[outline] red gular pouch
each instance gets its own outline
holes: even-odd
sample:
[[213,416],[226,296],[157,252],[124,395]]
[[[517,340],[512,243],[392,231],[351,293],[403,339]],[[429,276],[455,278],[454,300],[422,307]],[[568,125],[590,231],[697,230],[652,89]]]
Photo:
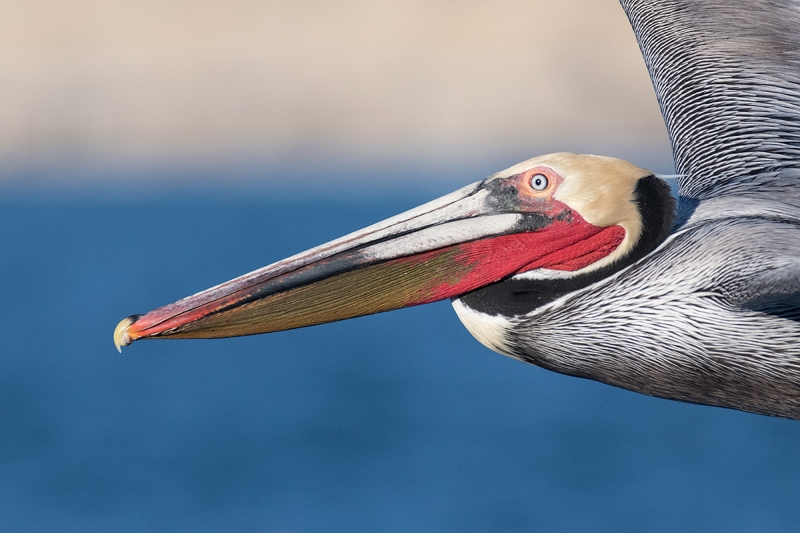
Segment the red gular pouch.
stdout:
[[625,230],[619,226],[599,227],[587,222],[576,212],[566,207],[548,226],[539,230],[499,236],[473,241],[396,260],[392,263],[402,263],[411,270],[423,264],[441,261],[444,268],[439,276],[434,276],[407,300],[407,305],[416,305],[459,296],[513,275],[541,268],[565,271],[576,271],[606,257],[616,249],[625,237]]

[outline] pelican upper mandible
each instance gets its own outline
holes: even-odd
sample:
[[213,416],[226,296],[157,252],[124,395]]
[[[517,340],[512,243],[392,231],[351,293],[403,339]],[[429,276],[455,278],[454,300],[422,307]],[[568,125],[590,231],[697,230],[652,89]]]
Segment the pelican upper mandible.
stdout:
[[680,178],[677,208],[667,184],[653,173],[623,160],[600,156],[559,153],[534,158],[408,212],[150,312],[124,319],[113,334],[118,348],[139,339],[228,337],[291,329],[450,298],[461,321],[478,340],[497,352],[561,373],[597,380],[648,395],[800,419],[800,2],[793,0],[621,0],[642,50],[666,122]]

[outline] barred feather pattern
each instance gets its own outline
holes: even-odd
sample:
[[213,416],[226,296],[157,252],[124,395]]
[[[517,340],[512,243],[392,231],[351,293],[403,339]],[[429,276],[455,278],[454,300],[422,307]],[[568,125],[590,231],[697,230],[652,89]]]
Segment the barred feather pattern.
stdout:
[[791,222],[758,218],[731,218],[685,226],[646,259],[613,276],[538,309],[528,315],[510,318],[504,332],[509,347],[505,354],[561,373],[592,379],[645,394],[691,402],[727,407],[763,414],[800,419],[800,306],[800,221]]
[[725,0],[620,0],[634,30],[651,77],[670,137],[677,168],[684,211],[700,200],[728,194],[781,198],[796,206],[800,205],[800,0],[748,0],[740,2]]

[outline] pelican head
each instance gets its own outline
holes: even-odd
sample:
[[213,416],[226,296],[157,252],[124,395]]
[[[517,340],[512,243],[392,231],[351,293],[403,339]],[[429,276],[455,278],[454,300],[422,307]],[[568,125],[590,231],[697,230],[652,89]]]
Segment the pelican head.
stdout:
[[[623,160],[608,157],[559,153],[533,158],[412,210],[163,307],[124,319],[113,334],[118,349],[140,339],[170,338],[215,338],[258,334],[308,326],[452,298],[469,331],[490,347],[498,349],[464,309],[489,315],[523,315],[566,291],[591,284],[642,258],[660,244],[669,234],[674,216],[674,203],[667,185],[648,171]],[[527,291],[533,297],[518,297]]]

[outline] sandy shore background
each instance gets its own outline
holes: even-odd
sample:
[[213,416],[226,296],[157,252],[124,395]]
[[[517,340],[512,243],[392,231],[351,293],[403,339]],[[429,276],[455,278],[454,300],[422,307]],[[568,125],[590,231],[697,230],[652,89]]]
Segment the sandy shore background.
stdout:
[[354,170],[353,175],[372,176],[388,165],[443,169],[498,169],[542,152],[571,150],[623,156],[668,172],[670,164],[667,136],[642,58],[625,15],[615,0],[338,0],[223,1],[219,0],[6,0],[0,4],[0,183],[6,187],[36,183],[81,184],[156,175],[234,181],[247,169],[269,180],[292,180],[292,169],[337,168]]

